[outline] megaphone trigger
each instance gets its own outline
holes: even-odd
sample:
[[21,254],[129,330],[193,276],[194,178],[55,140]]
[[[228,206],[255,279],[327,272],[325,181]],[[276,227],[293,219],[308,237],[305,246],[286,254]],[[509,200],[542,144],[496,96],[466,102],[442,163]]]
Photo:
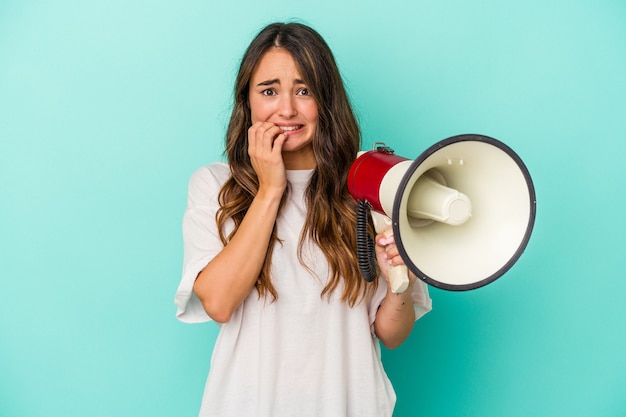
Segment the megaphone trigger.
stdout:
[[[391,291],[396,294],[402,293],[407,290],[410,283],[408,276],[408,268],[404,265],[388,265],[388,278]],[[372,210],[370,211],[375,229],[377,233],[381,233],[388,237],[393,235],[392,222],[391,218],[378,212]]]

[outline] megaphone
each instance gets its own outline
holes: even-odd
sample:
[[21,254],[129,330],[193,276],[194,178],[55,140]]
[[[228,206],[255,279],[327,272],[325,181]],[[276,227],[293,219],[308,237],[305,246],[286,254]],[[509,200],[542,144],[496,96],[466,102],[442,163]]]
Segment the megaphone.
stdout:
[[[361,272],[367,280],[373,280],[375,267],[372,251],[373,243],[367,230],[367,213],[371,213],[377,233],[386,230],[393,235],[400,254],[407,268],[427,284],[444,290],[457,291],[472,290],[491,283],[509,270],[522,254],[531,236],[536,214],[536,203],[534,187],[528,170],[518,155],[504,143],[484,135],[467,134],[450,137],[434,144],[413,161],[397,155],[383,143],[377,143],[374,150],[361,153],[351,166],[348,179],[349,192],[359,203],[361,208],[357,223],[357,248]],[[402,292],[409,286],[406,271],[395,269],[389,278],[393,292]]]

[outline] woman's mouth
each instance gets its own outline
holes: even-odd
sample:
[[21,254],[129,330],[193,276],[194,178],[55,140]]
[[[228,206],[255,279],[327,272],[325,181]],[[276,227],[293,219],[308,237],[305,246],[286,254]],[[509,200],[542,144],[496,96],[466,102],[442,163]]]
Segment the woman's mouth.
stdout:
[[279,126],[282,131],[287,134],[292,133],[290,132],[295,132],[303,128],[304,125],[291,125],[289,126]]

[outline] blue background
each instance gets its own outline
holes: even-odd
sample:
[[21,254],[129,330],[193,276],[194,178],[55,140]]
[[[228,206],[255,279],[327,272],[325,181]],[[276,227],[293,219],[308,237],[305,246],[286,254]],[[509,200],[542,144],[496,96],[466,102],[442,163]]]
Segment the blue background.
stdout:
[[531,242],[519,262],[499,281],[473,292],[453,293],[431,289],[435,310],[419,322],[409,340],[397,350],[384,352],[384,363],[399,395],[395,416],[591,416],[626,417],[626,285],[624,263],[626,155],[626,5],[623,0],[520,1],[401,0],[345,2],[321,0],[297,3],[284,0],[212,2],[206,0],[58,1],[1,0],[0,11],[0,415],[4,417],[65,416],[196,416],[217,328],[212,324],[189,326],[175,321],[173,297],[180,276],[182,256],[181,227],[188,178],[197,167],[221,158],[233,79],[241,53],[257,31],[268,22],[296,18],[320,30],[334,51],[362,125],[365,150],[375,141],[385,141],[405,157],[414,158],[434,142],[459,133],[482,133],[503,140],[521,156],[533,176],[537,194],[537,219]]

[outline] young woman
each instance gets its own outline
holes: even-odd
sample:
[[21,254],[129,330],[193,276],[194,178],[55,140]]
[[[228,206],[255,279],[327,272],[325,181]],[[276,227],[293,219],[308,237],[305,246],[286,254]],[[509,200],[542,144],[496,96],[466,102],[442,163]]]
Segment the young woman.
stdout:
[[251,43],[243,57],[235,85],[233,110],[226,137],[228,164],[214,163],[198,170],[191,178],[183,228],[185,252],[183,276],[176,295],[177,317],[183,322],[217,321],[220,326],[200,412],[200,416],[335,417],[391,417],[396,397],[381,363],[379,341],[389,348],[397,347],[408,337],[416,320],[430,309],[431,302],[425,285],[411,276],[411,290],[394,295],[386,283],[388,265],[402,264],[392,238],[376,237],[380,277],[370,284],[361,277],[356,257],[356,204],[347,190],[347,174],[360,146],[360,132],[331,51],[317,31],[298,23],[275,23],[264,28]]

